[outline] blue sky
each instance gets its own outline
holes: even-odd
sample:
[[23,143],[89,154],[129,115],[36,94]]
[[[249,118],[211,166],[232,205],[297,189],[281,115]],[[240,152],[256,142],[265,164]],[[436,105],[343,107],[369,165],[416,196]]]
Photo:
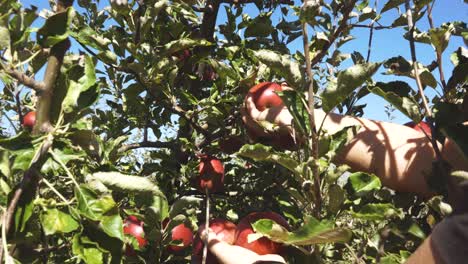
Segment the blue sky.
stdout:
[[[391,57],[400,55],[409,60],[410,56],[409,42],[402,37],[405,32],[401,29],[393,29],[389,30],[374,30],[373,47],[370,60],[375,62],[384,60]],[[451,21],[462,21],[467,22],[468,12],[468,4],[464,4],[462,0],[437,0],[434,7],[433,16],[435,26],[438,26],[444,22]],[[359,102],[367,104],[365,111],[365,117],[378,120],[389,120],[385,112],[385,106],[388,105],[384,100],[376,96],[370,95]],[[369,30],[360,28],[350,32],[356,39],[343,45],[344,52],[351,52],[356,50],[365,56],[367,52],[367,45],[369,34]],[[450,78],[453,66],[449,59],[449,55],[459,47],[464,45],[460,37],[452,37],[450,43],[443,56],[443,62],[446,79]],[[416,44],[418,60],[424,64],[427,64],[436,58],[432,46],[424,44]],[[413,87],[416,87],[414,80],[408,78],[382,75],[383,67],[379,71],[373,78],[379,81],[390,81],[398,79],[406,81]],[[393,9],[384,13],[380,23],[383,25],[390,25],[393,20],[397,17],[397,10]],[[28,0],[22,2],[25,7],[32,5],[36,5],[40,10],[49,8],[48,1],[34,1]],[[254,18],[258,13],[258,9],[252,4],[248,4],[243,12]],[[410,120],[397,111],[393,111],[394,118],[392,122],[403,123]],[[299,37],[288,46],[293,51],[298,50],[302,51],[302,41]],[[429,27],[426,16],[417,22],[417,27],[426,31]],[[226,19],[226,14],[224,8],[220,8],[217,24],[222,24]],[[273,24],[278,23],[281,18],[278,11],[273,16]],[[435,93],[433,89],[427,88],[427,96],[433,97]],[[348,67],[352,65],[351,58],[343,63],[343,67]],[[109,4],[107,0],[99,2],[99,7],[101,8]],[[378,10],[388,1],[378,1],[379,5]],[[40,18],[33,26],[40,26],[43,22]],[[433,73],[436,79],[440,80],[436,69]],[[79,47],[75,45],[71,48],[76,51]],[[294,19],[290,16],[285,18],[291,20]],[[300,1],[294,0],[299,5]],[[362,23],[368,24],[369,20]],[[369,1],[373,7],[373,1]],[[36,77],[41,78],[40,74]],[[436,88],[440,91],[440,87]]]

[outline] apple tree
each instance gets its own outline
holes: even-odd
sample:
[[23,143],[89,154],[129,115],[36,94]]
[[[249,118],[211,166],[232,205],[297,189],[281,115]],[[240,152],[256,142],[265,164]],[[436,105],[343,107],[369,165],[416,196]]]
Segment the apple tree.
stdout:
[[[55,0],[43,10],[16,0],[5,0],[0,3],[0,173],[1,243],[0,260],[9,263],[190,263],[192,252],[192,236],[206,219],[222,218],[235,223],[253,211],[273,211],[283,216],[290,225],[289,230],[272,220],[264,219],[251,224],[256,232],[285,246],[284,257],[291,263],[402,263],[428,236],[435,225],[454,210],[462,210],[467,205],[452,203],[449,193],[464,196],[460,186],[467,177],[467,172],[451,170],[439,153],[427,179],[438,195],[428,200],[384,187],[376,175],[362,172],[351,172],[348,166],[334,163],[334,157],[360,128],[347,127],[334,134],[325,133],[315,122],[314,108],[362,117],[367,110],[362,98],[379,96],[388,102],[388,107],[405,115],[417,124],[424,118],[431,127],[433,145],[438,154],[438,143],[449,137],[468,157],[467,127],[460,124],[468,119],[467,73],[468,53],[464,45],[449,51],[449,43],[467,43],[468,35],[465,21],[448,21],[436,26],[431,13],[442,0],[387,0],[383,2],[363,0],[200,0],[196,1],[170,0]],[[252,136],[242,121],[244,99],[250,88],[261,82],[286,83],[295,89],[278,92],[294,118],[296,148],[281,147],[282,137],[273,140]],[[384,48],[371,45],[377,32],[401,32],[410,56],[396,56],[373,62],[371,53]],[[368,48],[348,52],[355,41],[354,30],[364,30],[368,37]],[[423,45],[433,48],[432,64],[423,64],[415,51]],[[275,124],[263,124],[266,131],[275,131]],[[378,77],[382,73],[393,79],[387,82]],[[221,176],[213,189],[210,181]],[[451,71],[447,71],[447,58],[451,60]],[[429,26],[417,26],[427,19]]]

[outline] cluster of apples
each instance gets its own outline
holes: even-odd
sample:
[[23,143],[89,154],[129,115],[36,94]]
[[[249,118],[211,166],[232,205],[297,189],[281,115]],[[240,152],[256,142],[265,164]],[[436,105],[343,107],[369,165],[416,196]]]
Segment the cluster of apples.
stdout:
[[[216,233],[218,238],[229,244],[243,247],[253,251],[261,255],[270,254],[283,254],[284,248],[282,244],[274,242],[265,237],[256,240],[248,243],[248,235],[255,233],[251,224],[260,219],[271,219],[289,230],[289,226],[286,220],[278,214],[273,212],[254,212],[244,217],[237,225],[225,219],[217,218],[210,221],[209,227]],[[180,245],[171,245],[166,249],[175,254],[187,248],[193,243],[192,260],[196,263],[202,260],[204,244],[201,238],[201,235],[205,228],[205,222],[198,227],[198,232],[194,235],[191,229],[184,224],[179,224],[170,231],[172,241],[179,241]],[[138,242],[139,247],[143,249],[148,245],[148,241],[144,237],[143,222],[139,220],[134,216],[129,216],[124,223],[124,233],[133,236]],[[218,262],[215,256],[208,252],[206,264],[217,264]],[[125,252],[127,256],[136,256],[135,250],[127,244]],[[167,219],[163,223],[164,227],[167,221]]]

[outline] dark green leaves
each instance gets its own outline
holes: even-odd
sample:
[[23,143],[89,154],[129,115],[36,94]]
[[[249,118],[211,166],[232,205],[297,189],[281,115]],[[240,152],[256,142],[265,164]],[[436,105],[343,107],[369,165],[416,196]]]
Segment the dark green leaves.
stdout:
[[377,71],[381,64],[379,63],[366,63],[362,64],[358,64],[338,73],[336,84],[330,83],[322,94],[322,99],[323,107],[326,112],[330,111],[336,106],[349,96],[353,91],[364,83],[368,79]]
[[65,12],[58,13],[52,16],[47,19],[45,25],[38,30],[38,41],[42,47],[50,47],[64,40],[68,37],[70,33],[69,29],[75,13],[74,9],[71,7]]
[[384,6],[381,11],[381,13],[383,13],[393,8],[395,8],[404,3],[406,1],[404,0],[389,0]]
[[252,224],[253,228],[256,232],[264,235],[274,241],[297,246],[311,245],[323,243],[335,243],[339,242],[343,243],[348,241],[351,237],[351,231],[343,228],[333,228],[333,225],[327,221],[319,221],[313,217],[308,217],[305,222],[305,224],[295,231],[289,232],[282,226],[269,219],[261,219]]
[[75,67],[76,70],[70,72],[70,76],[71,76],[68,90],[66,95],[62,103],[62,108],[65,113],[70,113],[75,110],[80,110],[91,105],[97,98],[98,94],[98,83],[96,82],[95,67],[91,57],[85,55],[84,60],[84,67]]
[[254,19],[250,21],[245,31],[244,35],[246,38],[251,37],[266,37],[268,36],[275,30],[272,24],[270,17],[271,14],[262,13]]
[[411,89],[407,83],[399,81],[396,81],[387,83],[378,82],[373,86],[368,89],[373,93],[380,96],[390,103],[404,114],[416,122],[419,122],[422,118],[419,108],[419,105],[414,98],[410,95]]

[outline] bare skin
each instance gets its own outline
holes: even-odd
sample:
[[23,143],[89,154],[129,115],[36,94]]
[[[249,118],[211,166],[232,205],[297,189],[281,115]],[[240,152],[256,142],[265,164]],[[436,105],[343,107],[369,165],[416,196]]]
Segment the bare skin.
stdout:
[[217,260],[221,263],[226,264],[248,264],[260,262],[270,262],[272,261],[280,263],[286,263],[283,257],[273,254],[264,255],[260,255],[254,252],[239,246],[229,244],[222,240],[215,232],[209,229],[202,232],[201,237],[203,241],[207,241],[208,248],[212,254],[216,256]]
[[[327,115],[321,110],[315,110],[316,126],[320,127],[323,123],[323,130],[332,134],[348,126],[359,126],[360,128],[355,136],[338,155],[335,162],[339,164],[348,164],[352,170],[373,173],[379,177],[384,185],[398,191],[415,193],[426,198],[434,195],[427,184],[426,179],[432,168],[432,163],[435,159],[435,153],[428,136],[409,127],[396,124],[340,115],[332,113]],[[242,118],[251,135],[255,138],[271,139],[272,144],[287,138],[297,142],[302,141],[295,136],[292,126],[292,117],[285,106],[277,106],[261,111],[256,108],[252,96],[247,95],[242,112]],[[218,259],[223,264],[254,263],[260,261],[276,261],[280,263],[286,263],[280,255],[267,255],[261,256],[244,248],[228,244],[217,238],[215,233],[211,231],[202,235],[208,236],[208,248]],[[437,264],[444,263],[434,246],[431,235],[429,236],[406,262],[410,264]],[[459,170],[468,170],[468,161],[456,146],[447,140],[444,144],[439,146],[443,158],[448,161],[452,168]],[[264,126],[265,122],[274,124],[276,129],[269,131]],[[277,147],[283,147],[284,143],[278,143]],[[282,89],[292,89],[284,85]]]

